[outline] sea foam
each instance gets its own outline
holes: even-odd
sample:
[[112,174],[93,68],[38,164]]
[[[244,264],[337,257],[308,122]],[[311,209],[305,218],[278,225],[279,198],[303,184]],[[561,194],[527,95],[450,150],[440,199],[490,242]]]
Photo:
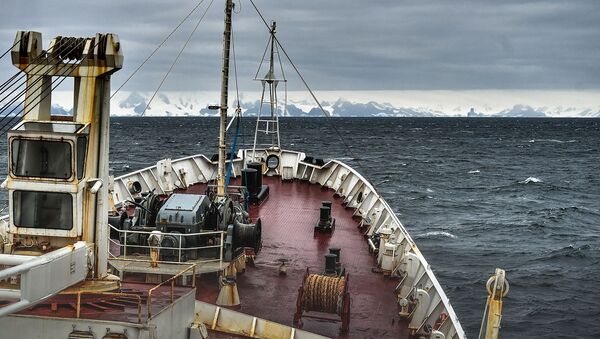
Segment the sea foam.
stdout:
[[540,183],[544,182],[540,179],[535,177],[529,177],[525,180],[518,182],[523,184],[536,183]]

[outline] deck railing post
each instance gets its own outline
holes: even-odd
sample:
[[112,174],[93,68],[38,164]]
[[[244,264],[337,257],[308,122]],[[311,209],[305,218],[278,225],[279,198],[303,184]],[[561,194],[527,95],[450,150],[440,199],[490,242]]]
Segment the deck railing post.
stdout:
[[173,303],[174,299],[174,291],[175,279],[174,279],[172,280],[171,281],[171,292],[170,290],[171,303]]
[[179,236],[178,251],[178,263],[181,263],[181,256],[182,246],[181,248],[182,240],[182,234],[177,235]]
[[152,295],[151,296],[152,291],[151,289],[148,293],[147,304],[147,320],[150,320],[151,318],[151,311]]
[[127,258],[127,230],[124,230],[124,235],[123,256],[125,258]]
[[77,295],[77,299],[76,312],[77,318],[80,318],[81,302],[81,292],[78,292]]

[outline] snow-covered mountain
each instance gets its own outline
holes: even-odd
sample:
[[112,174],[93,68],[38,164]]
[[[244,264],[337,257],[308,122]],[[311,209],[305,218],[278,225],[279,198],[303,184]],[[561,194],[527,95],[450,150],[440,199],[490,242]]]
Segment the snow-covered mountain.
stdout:
[[[600,91],[489,91],[325,91],[317,93],[323,107],[331,116],[348,117],[388,116],[393,117],[455,117],[459,116],[498,117],[600,117]],[[119,92],[112,100],[111,113],[116,116],[217,116],[219,111],[209,110],[206,106],[218,104],[220,96],[218,92],[166,92],[157,94],[148,105],[152,96],[152,92]],[[307,93],[301,92],[288,92],[287,116],[319,116],[323,115]],[[246,116],[256,115],[260,106],[260,92],[243,92],[240,98],[242,110]],[[60,100],[65,96],[58,95],[53,102],[61,112],[68,112],[71,107]],[[235,99],[230,95],[230,107],[234,107]]]

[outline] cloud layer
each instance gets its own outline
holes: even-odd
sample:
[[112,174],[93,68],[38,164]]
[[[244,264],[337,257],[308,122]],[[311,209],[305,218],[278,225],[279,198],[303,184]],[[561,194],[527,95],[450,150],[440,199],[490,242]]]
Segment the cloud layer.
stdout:
[[[566,1],[537,0],[488,2],[463,0],[422,2],[390,0],[367,1],[317,0],[296,1],[286,0],[277,1],[255,0],[268,20],[277,20],[279,38],[313,87],[322,90],[370,90],[557,89],[600,89],[600,2],[596,0]],[[187,0],[162,1],[157,0],[137,1],[108,0],[97,2],[78,1],[4,0],[0,17],[0,43],[3,51],[12,44],[15,31],[21,29],[42,31],[46,44],[56,35],[91,35],[97,32],[114,32],[120,36],[126,59],[125,69],[115,75],[115,86],[123,82],[126,78],[197,2]],[[182,58],[165,84],[166,91],[199,90],[219,90],[223,5],[223,0],[214,3]],[[241,88],[257,91],[259,85],[252,81],[267,40],[267,32],[248,0],[238,0],[234,17],[236,57]],[[136,77],[126,86],[125,90],[150,91],[154,90],[205,7],[207,0],[196,13]],[[0,62],[0,79],[6,79],[16,71],[5,57]],[[288,67],[287,72],[291,89],[301,89],[301,84]]]

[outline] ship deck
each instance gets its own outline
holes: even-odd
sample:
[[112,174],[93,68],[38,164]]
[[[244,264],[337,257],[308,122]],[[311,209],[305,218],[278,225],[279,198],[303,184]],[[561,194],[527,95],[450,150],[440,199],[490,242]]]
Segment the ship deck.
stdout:
[[[369,253],[368,246],[362,234],[357,228],[360,219],[353,218],[353,210],[344,207],[342,198],[335,196],[333,191],[305,181],[283,181],[275,177],[264,177],[263,184],[269,185],[270,193],[268,198],[259,205],[252,206],[250,212],[251,218],[261,217],[263,246],[253,265],[248,265],[245,272],[238,275],[237,281],[241,302],[239,311],[258,317],[292,326],[298,292],[307,268],[313,273],[322,273],[325,265],[324,257],[332,246],[341,248],[341,261],[349,275],[349,290],[351,297],[351,316],[349,333],[342,337],[339,333],[340,323],[302,317],[303,329],[317,334],[332,337],[367,338],[409,338],[407,322],[399,317],[394,289],[399,282],[372,271],[376,266],[374,257]],[[324,200],[332,200],[332,215],[336,220],[335,231],[331,234],[314,234],[314,227],[319,215],[319,210]],[[212,303],[216,301],[219,290],[215,274],[204,274],[197,281],[197,299]],[[203,194],[206,186],[198,184],[178,193]],[[279,275],[280,259],[287,259],[287,275]],[[340,319],[337,315],[318,314],[333,319]]]
[[149,317],[159,314],[175,301],[194,290],[190,287],[175,286],[171,296],[171,286],[162,285],[152,292],[152,300],[148,301],[148,292],[157,285],[152,284],[133,282],[123,282],[118,293],[108,293],[104,294],[91,292],[81,295],[79,316],[77,312],[77,294],[58,294],[42,301],[27,309],[17,313],[19,315],[64,318],[76,318],[115,322],[122,322],[135,324],[147,322]]

